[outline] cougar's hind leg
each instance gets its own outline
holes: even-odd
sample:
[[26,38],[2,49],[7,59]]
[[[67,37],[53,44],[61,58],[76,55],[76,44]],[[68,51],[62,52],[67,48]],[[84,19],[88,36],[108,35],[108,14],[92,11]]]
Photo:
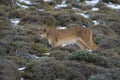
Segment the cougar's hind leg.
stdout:
[[76,43],[81,49],[83,51],[84,51],[88,48],[79,40],[77,40]]

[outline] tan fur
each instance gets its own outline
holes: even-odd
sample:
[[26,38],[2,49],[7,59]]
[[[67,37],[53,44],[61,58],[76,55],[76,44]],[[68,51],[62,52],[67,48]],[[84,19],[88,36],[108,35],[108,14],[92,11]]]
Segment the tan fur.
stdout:
[[59,46],[65,43],[69,43],[73,42],[71,43],[76,43],[81,49],[82,50],[86,50],[88,48],[92,50],[93,51],[97,49],[97,47],[92,38],[93,37],[92,35],[92,31],[90,29],[81,27],[71,27],[73,28],[61,29],[41,29],[39,32],[40,36],[44,38],[47,38],[49,43],[52,45],[52,48]]

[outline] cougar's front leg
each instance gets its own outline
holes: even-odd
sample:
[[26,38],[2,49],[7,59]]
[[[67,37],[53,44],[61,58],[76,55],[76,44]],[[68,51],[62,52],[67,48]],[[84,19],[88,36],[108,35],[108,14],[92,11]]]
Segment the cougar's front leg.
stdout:
[[79,40],[77,40],[76,43],[81,49],[83,51],[84,51],[88,48]]
[[51,45],[52,45],[52,49],[54,49],[60,46],[58,41],[56,40],[52,40]]
[[53,48],[57,47],[57,44],[56,46],[57,42],[54,42],[50,45],[52,45],[52,49]]

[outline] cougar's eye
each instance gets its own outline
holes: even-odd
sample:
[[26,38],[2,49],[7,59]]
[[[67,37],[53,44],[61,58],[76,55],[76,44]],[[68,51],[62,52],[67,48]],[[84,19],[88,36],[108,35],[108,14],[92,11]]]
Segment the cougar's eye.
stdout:
[[40,34],[42,34],[41,32]]

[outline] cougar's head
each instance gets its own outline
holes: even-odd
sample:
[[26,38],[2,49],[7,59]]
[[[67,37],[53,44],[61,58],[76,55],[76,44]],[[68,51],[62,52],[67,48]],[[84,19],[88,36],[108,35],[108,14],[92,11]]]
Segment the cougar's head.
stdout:
[[38,36],[39,34],[42,38],[46,38],[47,36],[47,29],[39,29]]

